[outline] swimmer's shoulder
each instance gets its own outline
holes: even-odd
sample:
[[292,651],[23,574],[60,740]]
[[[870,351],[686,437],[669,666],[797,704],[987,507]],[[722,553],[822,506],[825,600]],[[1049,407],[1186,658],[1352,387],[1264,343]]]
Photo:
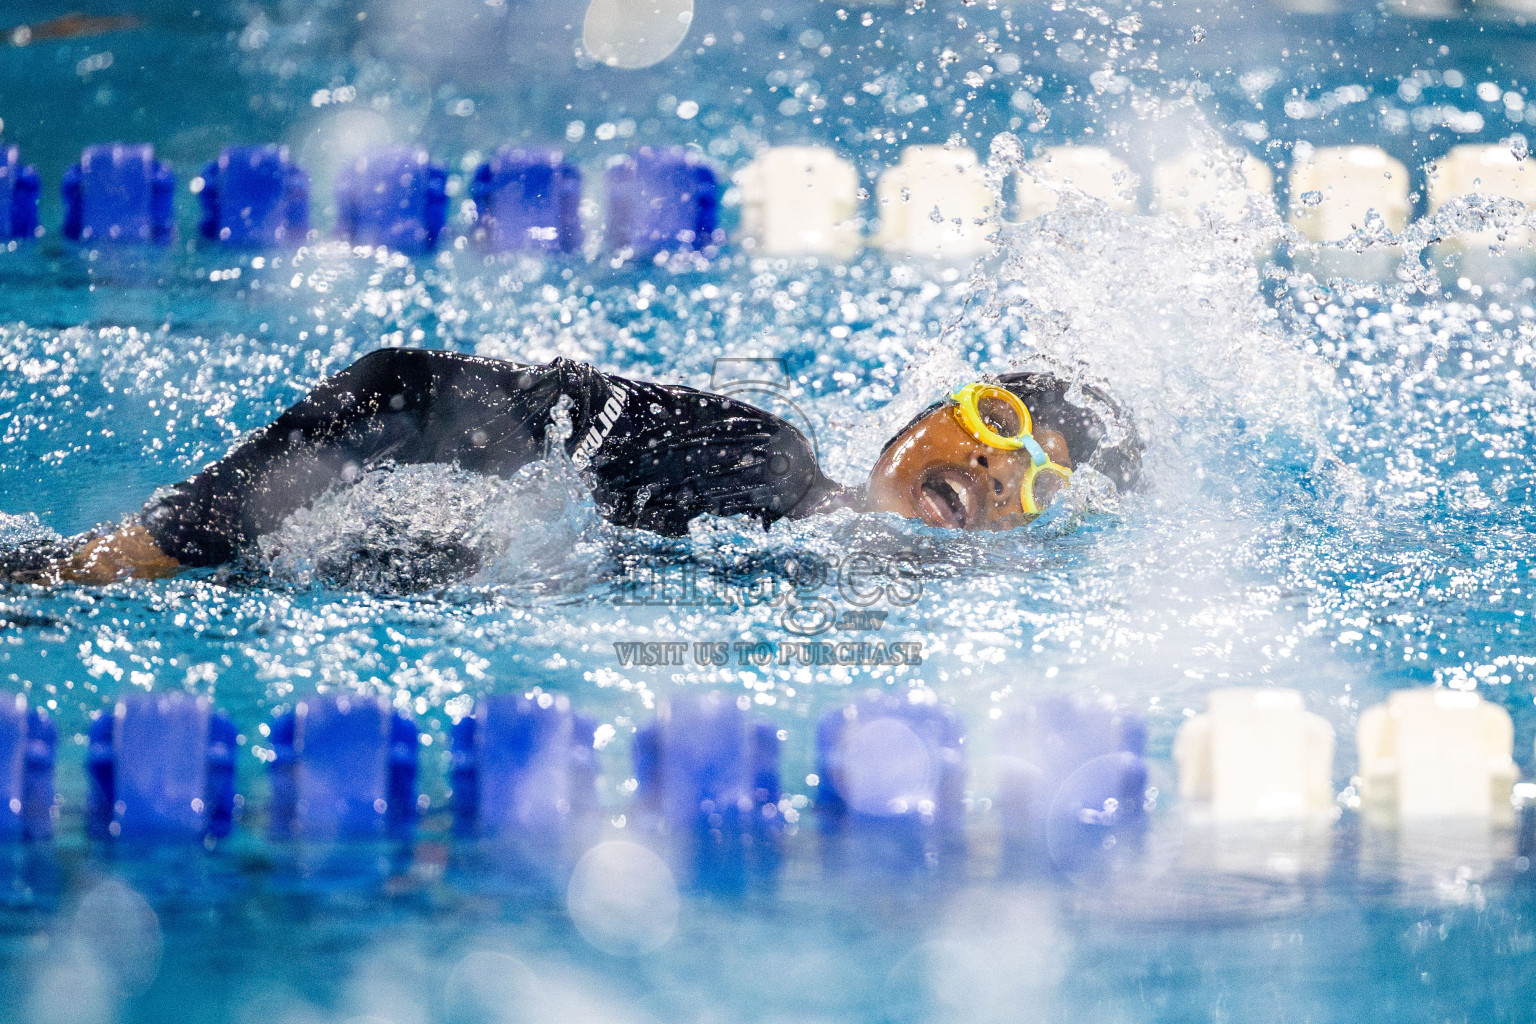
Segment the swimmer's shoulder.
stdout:
[[474,391],[487,387],[499,391],[524,391],[545,383],[560,386],[590,386],[603,376],[590,364],[558,357],[545,364],[529,364],[449,350],[405,347],[379,349],[360,357],[342,374],[356,390],[370,390],[417,386],[439,390],[446,386]]
[[[446,368],[477,368],[490,373],[530,369],[528,365],[458,351],[409,347],[390,347],[378,349],[359,358],[349,366],[349,371],[365,372],[386,368],[397,369],[411,367],[438,370]],[[549,365],[566,361],[558,358]]]

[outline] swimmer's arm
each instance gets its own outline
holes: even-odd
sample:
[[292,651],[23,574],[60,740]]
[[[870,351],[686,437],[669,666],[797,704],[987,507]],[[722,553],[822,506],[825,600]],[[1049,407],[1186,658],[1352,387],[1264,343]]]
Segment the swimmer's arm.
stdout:
[[390,460],[397,463],[456,462],[487,472],[502,472],[539,456],[541,439],[522,427],[531,420],[543,425],[558,394],[571,390],[570,370],[559,366],[532,367],[438,351],[393,349],[374,352],[321,383],[271,424],[248,435],[228,455],[150,501],[137,518],[109,532],[83,536],[72,553],[31,573],[34,580],[99,585],[126,578],[165,578],[188,568],[213,566],[228,561],[234,551],[355,470]]
[[59,581],[65,582],[101,585],[127,578],[155,579],[173,576],[184,568],[182,564],[161,550],[144,526],[134,523],[121,527],[110,534],[90,536],[67,558],[56,564],[55,572]]
[[570,392],[582,404],[580,373],[573,363],[534,367],[432,350],[388,349],[374,352],[318,385],[269,425],[252,433],[224,457],[148,504],[139,518],[153,543],[164,554],[186,566],[217,566],[330,488],[380,464],[456,464],[475,471],[505,475],[541,455],[544,426],[559,395]]

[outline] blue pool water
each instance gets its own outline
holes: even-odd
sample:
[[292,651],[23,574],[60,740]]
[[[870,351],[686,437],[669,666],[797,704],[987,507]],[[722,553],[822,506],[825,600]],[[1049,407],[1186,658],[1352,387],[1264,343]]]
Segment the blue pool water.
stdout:
[[[883,517],[844,514],[771,528],[707,519],[677,541],[605,524],[567,465],[552,461],[502,483],[422,469],[380,474],[296,517],[239,567],[162,582],[0,592],[0,689],[24,691],[59,723],[60,822],[52,845],[0,850],[0,1019],[35,1021],[1056,1021],[1516,1021],[1530,1018],[1536,898],[1512,836],[1433,835],[1393,844],[1350,811],[1302,856],[1293,837],[1254,833],[1223,854],[1181,823],[1169,753],[1175,729],[1218,685],[1296,687],[1338,732],[1335,789],[1349,786],[1358,713],[1408,685],[1471,686],[1514,716],[1516,761],[1536,770],[1536,645],[1531,644],[1536,328],[1529,266],[1509,256],[1501,283],[1479,284],[1417,252],[1418,277],[1376,285],[1318,281],[1276,210],[1257,210],[1239,226],[1194,228],[1081,203],[1003,231],[991,257],[950,265],[865,253],[850,261],[754,259],[730,244],[715,259],[617,267],[597,251],[564,260],[493,258],[452,242],[414,261],[327,244],[329,183],[343,155],[366,143],[415,140],[452,168],[457,197],[480,155],[509,140],[560,144],[587,166],[639,144],[693,144],[729,171],[762,144],[819,141],[854,159],[868,183],[910,143],[959,139],[1010,171],[1015,151],[1043,141],[1107,141],[1144,156],[1171,139],[1242,144],[1283,172],[1295,143],[1370,142],[1403,158],[1420,193],[1423,163],[1462,141],[1496,142],[1527,131],[1522,78],[1535,37],[1515,21],[1415,21],[1363,6],[1316,18],[1256,6],[924,4],[699,3],[683,48],[652,68],[624,73],[569,55],[582,6],[453,2],[424,22],[414,3],[145,3],[92,10],[143,15],[138,30],[0,49],[0,133],[43,173],[45,236],[0,257],[0,542],[79,532],[131,514],[155,488],[181,480],[332,372],[382,345],[426,345],[532,362],[568,355],[624,375],[722,388],[752,364],[783,375],[774,395],[810,428],[829,475],[857,483],[887,436],[949,383],[1044,356],[1086,363],[1135,416],[1147,441],[1148,492],[1116,499],[1084,482],[1036,526],[1008,534],[962,537]],[[561,692],[601,723],[603,838],[631,836],[629,736],[667,695],[689,688],[738,690],[785,733],[783,779],[797,816],[777,887],[736,899],[687,892],[654,952],[615,957],[573,925],[563,886],[477,859],[448,836],[448,731],[479,694]],[[969,728],[968,856],[936,879],[827,878],[817,854],[812,738],[816,718],[868,687],[929,687]],[[1057,692],[1108,697],[1147,717],[1155,802],[1146,849],[1111,876],[1001,877],[996,852],[994,718]],[[165,252],[82,252],[60,239],[57,182],[86,143],[149,139],[186,181],[226,143],[283,140],[315,176],[317,245],[257,259],[190,244],[196,197],[179,192],[183,241]],[[265,842],[264,722],[315,689],[384,693],[418,719],[425,812],[412,856],[367,847],[325,858]],[[250,813],[231,839],[211,850],[110,851],[84,839],[85,729],[121,691],[180,688],[211,695],[240,728],[239,787]],[[747,585],[854,610],[834,584],[806,586],[804,564],[840,565],[852,552],[903,565],[917,600],[885,601],[878,631],[834,630],[831,638],[922,644],[920,666],[625,665],[615,644],[785,642],[788,601],[742,601]],[[413,593],[378,550],[466,539],[484,559],[472,580]],[[65,13],[29,0],[0,16],[21,25]],[[726,580],[697,601],[679,599],[685,579]]]

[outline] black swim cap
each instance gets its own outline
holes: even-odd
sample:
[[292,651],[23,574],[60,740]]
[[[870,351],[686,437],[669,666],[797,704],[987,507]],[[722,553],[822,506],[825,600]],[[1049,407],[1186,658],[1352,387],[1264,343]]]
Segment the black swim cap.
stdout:
[[[1046,371],[1024,371],[983,378],[985,382],[1002,386],[1020,398],[1029,410],[1034,422],[1060,432],[1065,440],[1074,466],[1090,466],[1110,479],[1121,493],[1138,489],[1140,484],[1142,443],[1133,421],[1103,389],[1091,384],[1082,384],[1077,388],[1084,399],[1076,403],[1067,397],[1072,385],[1060,375]],[[952,403],[946,398],[927,407],[892,436],[882,448],[881,455],[911,427],[934,411]],[[1106,444],[1107,420],[1112,420],[1120,436],[1114,444]]]

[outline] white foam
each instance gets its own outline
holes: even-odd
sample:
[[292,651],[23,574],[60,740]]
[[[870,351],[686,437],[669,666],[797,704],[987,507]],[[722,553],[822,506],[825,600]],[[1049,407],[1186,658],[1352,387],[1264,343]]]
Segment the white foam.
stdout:
[[[1234,417],[1251,428],[1281,428],[1322,441],[1317,425],[1318,389],[1329,380],[1327,370],[1302,350],[1264,298],[1252,253],[1275,242],[1281,229],[1271,208],[1257,207],[1237,222],[1186,227],[1167,218],[1118,213],[1098,206],[1074,204],[1001,229],[1001,259],[978,269],[969,285],[975,292],[965,330],[982,329],[1019,340],[997,346],[1008,368],[1052,367],[1087,382],[1101,382],[1135,418],[1153,459],[1170,444],[1200,447],[1209,431],[1224,432]],[[993,173],[998,178],[1017,170],[1023,145],[1006,134],[993,143]],[[975,369],[945,363],[946,383],[964,383],[957,376]],[[1176,487],[1188,474],[1174,471],[1159,479],[1159,487]],[[936,387],[909,370],[908,377],[929,396]],[[942,363],[953,357],[952,349],[939,349],[934,358]],[[1093,402],[1081,392],[1074,397],[1090,406]]]
[[548,593],[589,584],[611,569],[606,543],[612,532],[599,516],[587,488],[566,460],[541,460],[505,481],[443,465],[386,466],[365,474],[354,483],[337,487],[288,517],[276,530],[258,539],[259,561],[275,578],[303,586],[318,584],[371,590],[410,591],[466,580],[533,593]]

